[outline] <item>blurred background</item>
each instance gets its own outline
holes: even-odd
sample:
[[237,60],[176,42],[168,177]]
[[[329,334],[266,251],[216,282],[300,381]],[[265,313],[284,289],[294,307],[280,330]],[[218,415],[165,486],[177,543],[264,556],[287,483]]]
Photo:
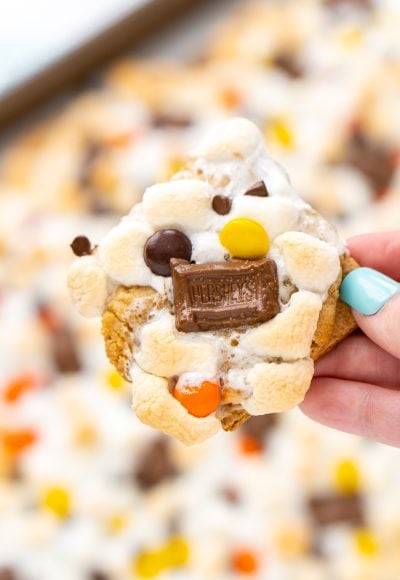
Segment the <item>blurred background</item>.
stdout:
[[146,578],[190,580],[233,580],[245,577],[264,580],[400,580],[400,451],[314,424],[298,411],[253,419],[232,435],[223,433],[196,448],[188,448],[141,425],[130,410],[130,388],[106,362],[98,321],[84,319],[74,312],[65,287],[66,271],[73,257],[69,244],[80,233],[96,242],[139,199],[147,185],[167,178],[181,167],[191,146],[218,119],[240,114],[256,122],[264,133],[268,151],[289,170],[294,185],[311,204],[338,227],[343,236],[400,228],[400,5],[398,0],[287,0],[196,2],[129,0],[54,4],[46,0],[16,1],[3,5],[0,26],[0,305],[0,580],[125,580]]

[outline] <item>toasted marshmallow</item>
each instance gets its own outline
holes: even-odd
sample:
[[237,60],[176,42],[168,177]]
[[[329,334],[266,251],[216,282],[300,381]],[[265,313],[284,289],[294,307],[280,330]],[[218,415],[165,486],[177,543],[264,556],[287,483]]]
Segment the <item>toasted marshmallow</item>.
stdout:
[[251,155],[262,143],[262,138],[261,134],[255,125],[246,119],[242,118],[235,118],[223,121],[215,126],[206,136],[199,145],[193,152],[193,157],[203,158],[211,162],[221,162],[230,161],[236,159],[243,159]]
[[206,182],[195,179],[181,179],[151,186],[145,192],[142,206],[145,219],[156,229],[167,228],[176,228],[181,229],[188,233],[206,229],[212,219],[211,206],[212,195],[210,186]]
[[274,242],[271,254],[273,256],[276,251],[282,255],[287,273],[295,285],[305,290],[322,293],[326,292],[330,286],[338,277],[340,270],[340,261],[338,252],[333,246],[310,235],[300,232],[287,232],[277,237]]
[[260,415],[268,413],[281,412],[289,409],[301,403],[310,385],[313,374],[313,363],[308,358],[291,363],[264,363],[256,364],[247,374],[246,381],[253,393],[251,397],[241,403],[243,407],[248,413],[254,415]]
[[108,294],[108,282],[106,274],[99,264],[94,256],[88,255],[77,258],[72,264],[69,270],[67,280],[68,287],[72,298],[80,314],[87,317],[94,317],[101,316],[105,306]]
[[144,222],[134,219],[124,219],[107,234],[99,248],[99,257],[100,263],[109,276],[117,282],[126,286],[137,285],[147,285],[151,283],[152,274],[145,263],[143,256],[143,250],[147,239],[153,232],[149,226]]
[[202,339],[201,335],[192,340],[186,336],[180,337],[174,327],[174,318],[168,314],[159,319],[150,323],[143,328],[140,338],[140,346],[135,357],[136,363],[144,370],[159,376],[167,377],[187,372],[204,372],[215,374],[217,370],[217,350],[213,344]]
[[293,228],[298,218],[298,213],[297,209],[289,199],[281,197],[266,197],[266,198],[250,196],[236,196],[233,201],[233,207],[229,217],[231,219],[237,217],[243,217],[255,220],[261,224],[267,232],[271,241],[280,234]]
[[301,291],[293,294],[287,308],[272,319],[253,329],[247,331],[241,342],[242,346],[251,353],[266,357],[282,358],[289,361],[304,358],[309,356],[312,341],[317,325],[319,314],[323,303],[319,296],[307,291]]
[[199,443],[214,435],[220,428],[220,421],[213,415],[203,418],[197,418],[189,414],[187,410],[172,396],[168,389],[168,380],[144,372],[136,366],[132,373],[133,387],[133,393],[132,406],[139,419],[144,423],[176,438],[186,445],[191,445]]

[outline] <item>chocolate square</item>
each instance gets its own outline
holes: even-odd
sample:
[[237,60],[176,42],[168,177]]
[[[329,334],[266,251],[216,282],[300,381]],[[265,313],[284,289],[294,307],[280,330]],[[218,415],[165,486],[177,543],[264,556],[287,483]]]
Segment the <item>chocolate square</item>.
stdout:
[[313,519],[316,524],[323,527],[335,524],[347,524],[358,527],[362,527],[365,523],[363,504],[361,496],[357,494],[348,495],[330,494],[332,495],[315,496],[309,499],[309,509]]
[[213,262],[201,264],[191,264],[185,260],[172,259],[171,263],[175,311],[176,328],[183,332],[193,332],[213,330],[253,325],[269,320],[279,312],[279,292],[276,263],[269,259],[262,259],[254,261],[242,260],[235,260],[227,262]]

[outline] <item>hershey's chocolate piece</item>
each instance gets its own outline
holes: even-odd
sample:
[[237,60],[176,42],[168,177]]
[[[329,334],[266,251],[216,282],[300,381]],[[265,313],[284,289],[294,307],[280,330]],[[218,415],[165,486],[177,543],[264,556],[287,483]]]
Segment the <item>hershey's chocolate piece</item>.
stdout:
[[254,416],[249,418],[243,425],[240,430],[258,441],[262,441],[266,435],[270,433],[276,425],[278,420],[278,414],[265,414],[267,415]]
[[248,196],[267,197],[268,197],[269,194],[264,181],[258,181],[247,190],[244,195]]
[[192,125],[192,121],[190,118],[181,116],[174,116],[171,114],[164,113],[160,113],[154,115],[152,119],[152,126],[155,128],[186,128]]
[[0,567],[0,580],[17,580],[17,576],[13,569],[7,566],[8,567]]
[[80,371],[82,367],[80,358],[78,353],[77,344],[72,332],[69,327],[63,324],[53,330],[50,337],[51,348],[53,360],[56,368],[62,374],[78,372]]
[[371,0],[325,0],[325,4],[329,7],[336,8],[334,7],[339,7],[347,5],[352,6],[352,5],[358,8],[367,9],[373,8],[372,7],[372,5]]
[[349,144],[347,154],[347,161],[354,167],[364,174],[369,181],[377,196],[382,193],[389,186],[395,172],[395,163],[391,151],[382,144],[373,142],[359,130],[353,136]]
[[163,437],[160,437],[148,444],[140,455],[133,475],[136,482],[141,489],[146,490],[151,488],[163,482],[167,479],[176,475],[177,471],[171,456],[169,441]]
[[232,200],[229,196],[219,195],[215,195],[212,201],[212,207],[215,212],[220,215],[224,215],[228,214],[231,208],[232,204]]
[[240,496],[239,492],[236,488],[227,486],[221,489],[221,494],[229,504],[236,504],[240,503]]
[[79,257],[86,255],[90,255],[92,251],[91,243],[89,239],[85,236],[80,235],[74,238],[71,244],[71,248],[74,254]]
[[293,79],[297,79],[303,77],[303,71],[301,67],[294,54],[290,53],[281,53],[276,56],[273,62],[274,65]]
[[185,234],[178,230],[172,229],[166,229],[164,230],[159,230],[147,239],[144,249],[144,259],[147,265],[154,274],[166,277],[171,276],[171,268],[170,264],[171,258],[178,258],[186,260],[190,260],[192,251],[192,246],[190,240]]
[[353,526],[361,526],[365,525],[365,519],[362,500],[361,496],[357,494],[347,495],[331,494],[333,495],[318,496],[310,498],[309,503],[309,510],[316,524],[322,527],[340,523],[349,524]]
[[174,298],[176,327],[178,331],[187,332],[196,332],[252,325],[269,320],[279,312],[279,298],[277,272],[275,261],[268,259],[261,259],[256,261],[236,260],[225,262],[213,262],[193,265],[186,261],[173,259],[171,262]]

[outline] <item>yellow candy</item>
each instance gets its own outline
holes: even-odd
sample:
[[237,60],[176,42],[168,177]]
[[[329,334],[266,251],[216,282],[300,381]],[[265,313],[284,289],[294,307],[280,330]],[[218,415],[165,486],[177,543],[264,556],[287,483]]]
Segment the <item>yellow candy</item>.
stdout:
[[269,247],[269,236],[263,227],[256,221],[246,218],[238,218],[232,220],[225,224],[220,234],[220,242],[229,252],[233,256],[237,258],[248,259],[259,259],[267,254]]
[[271,141],[276,143],[284,149],[289,150],[294,147],[294,139],[293,134],[288,124],[284,119],[280,118],[276,118],[269,123],[267,127],[266,132],[267,141]]
[[51,487],[46,490],[43,494],[42,499],[42,506],[50,511],[60,519],[64,519],[68,517],[70,513],[70,496],[67,490],[61,487]]
[[362,555],[367,556],[373,556],[377,554],[378,550],[378,543],[374,535],[370,531],[366,530],[357,530],[354,536],[356,548]]
[[359,471],[356,465],[353,461],[348,459],[343,459],[337,466],[335,476],[335,483],[337,488],[341,493],[346,494],[353,494],[359,489],[360,485],[360,476]]
[[145,551],[139,554],[134,565],[133,569],[135,576],[135,578],[148,579],[154,578],[160,574],[163,570],[165,566],[163,551],[157,550],[151,551]]
[[113,390],[117,391],[122,390],[125,386],[126,384],[124,380],[115,370],[112,369],[107,372],[105,377],[107,385]]
[[123,514],[119,514],[117,513],[110,517],[107,523],[107,525],[109,532],[113,534],[117,534],[121,532],[125,528],[127,524],[127,520],[125,516]]
[[179,537],[172,537],[169,541],[164,550],[167,563],[168,567],[179,567],[184,566],[188,562],[189,556],[189,545],[183,538]]

